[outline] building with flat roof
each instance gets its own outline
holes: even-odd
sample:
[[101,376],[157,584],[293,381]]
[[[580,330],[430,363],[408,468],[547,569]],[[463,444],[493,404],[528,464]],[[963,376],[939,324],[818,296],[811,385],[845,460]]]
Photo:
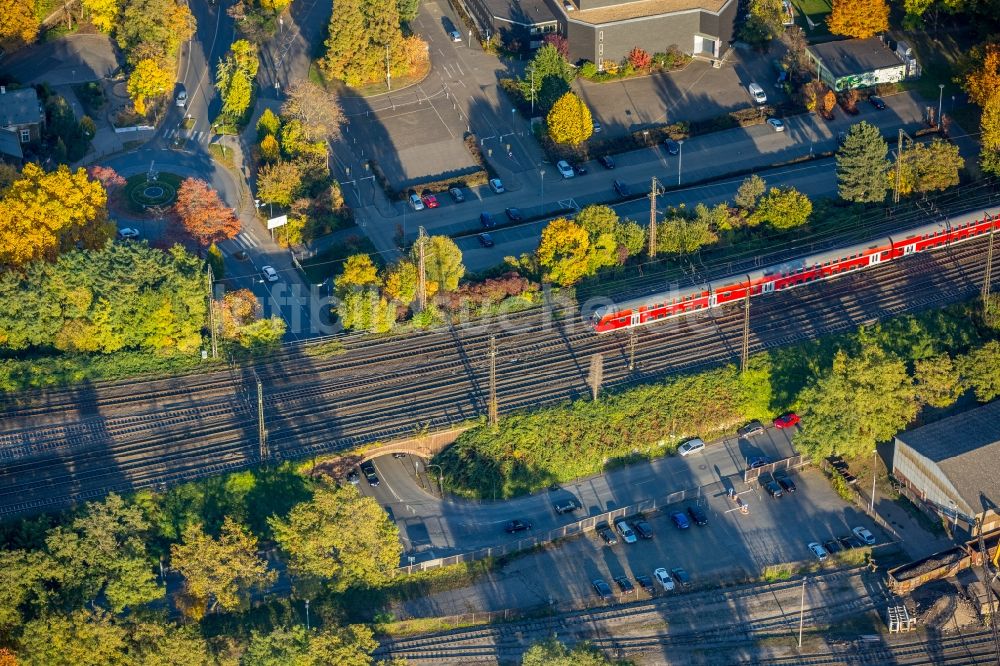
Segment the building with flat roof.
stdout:
[[1000,515],[997,508],[1000,497],[1000,400],[992,403],[898,435],[894,441],[892,473],[907,492],[908,496],[924,509],[947,519],[971,535],[976,522],[981,520],[985,532],[1000,528]]
[[539,48],[546,34],[560,32],[560,23],[558,19],[554,1],[544,0],[465,0],[467,9],[486,38],[498,33],[505,46],[519,50]]
[[585,59],[594,62],[602,69],[605,60],[620,61],[636,46],[650,53],[666,51],[670,46],[676,46],[682,52],[715,60],[721,58],[732,40],[739,0],[637,0],[624,2],[620,0],[565,0],[574,10],[564,12],[571,63]]
[[852,39],[822,43],[808,46],[806,51],[818,74],[819,79],[826,83],[832,90],[839,91],[853,88],[870,87],[882,83],[898,82],[910,75],[908,64],[878,37],[872,37],[867,39]]

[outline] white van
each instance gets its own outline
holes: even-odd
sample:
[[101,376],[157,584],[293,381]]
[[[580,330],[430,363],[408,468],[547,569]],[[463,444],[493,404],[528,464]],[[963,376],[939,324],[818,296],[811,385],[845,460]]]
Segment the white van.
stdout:
[[748,92],[757,104],[767,104],[767,97],[762,87],[756,83],[751,83],[748,87]]

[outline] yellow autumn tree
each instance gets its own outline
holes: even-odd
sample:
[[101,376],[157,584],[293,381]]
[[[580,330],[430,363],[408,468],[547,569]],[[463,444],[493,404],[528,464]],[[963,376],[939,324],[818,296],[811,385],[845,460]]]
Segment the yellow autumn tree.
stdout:
[[1000,44],[990,43],[981,52],[981,64],[970,71],[966,78],[965,87],[971,100],[980,107],[982,111],[980,140],[981,146],[980,164],[983,170],[1000,176]]
[[593,132],[593,122],[592,115],[586,104],[576,95],[572,92],[567,92],[557,100],[547,115],[547,121],[549,136],[557,143],[576,145],[590,138]]
[[831,33],[862,39],[871,37],[878,33],[888,31],[889,7],[885,0],[833,0],[831,13],[827,18],[828,27]]
[[336,286],[341,289],[353,287],[366,287],[374,285],[379,285],[380,281],[377,274],[377,268],[368,254],[355,254],[347,258],[344,264],[343,271],[335,280]]
[[93,25],[103,32],[110,33],[114,27],[114,23],[121,9],[119,0],[82,0],[82,5],[88,14]]
[[42,259],[54,260],[59,253],[76,247],[95,248],[103,246],[112,235],[115,226],[107,220],[107,195],[100,182],[90,180],[83,168],[72,173],[65,164],[48,174],[35,164],[27,163],[18,181],[13,183],[0,200],[0,267],[21,267],[30,262]]
[[17,47],[33,42],[37,36],[39,28],[39,21],[34,12],[34,3],[30,0],[0,0],[0,44]]
[[137,112],[144,115],[146,111],[145,99],[158,96],[166,92],[171,84],[171,75],[154,59],[148,58],[139,61],[128,80],[127,90],[134,103]]
[[543,229],[536,254],[539,265],[544,269],[545,279],[562,286],[572,285],[588,274],[590,266],[590,241],[586,229],[572,221],[561,218],[552,221]]

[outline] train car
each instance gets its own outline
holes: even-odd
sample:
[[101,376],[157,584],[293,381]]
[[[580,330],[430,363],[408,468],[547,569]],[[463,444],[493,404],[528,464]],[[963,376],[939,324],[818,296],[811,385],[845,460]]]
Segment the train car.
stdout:
[[927,224],[886,237],[789,260],[742,275],[721,278],[675,291],[656,294],[596,308],[590,315],[590,322],[598,334],[640,326],[720,306],[747,298],[760,296],[837,276],[964,241],[1000,229],[1000,214],[982,210]]

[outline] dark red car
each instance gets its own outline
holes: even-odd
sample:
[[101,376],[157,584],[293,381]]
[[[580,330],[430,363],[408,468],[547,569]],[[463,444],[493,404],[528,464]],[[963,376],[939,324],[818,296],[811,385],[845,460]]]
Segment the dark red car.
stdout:
[[435,195],[431,194],[424,194],[421,198],[423,202],[428,209],[433,209],[439,207],[439,203]]
[[800,422],[800,417],[793,412],[789,412],[774,419],[773,423],[775,427],[780,429],[793,427]]

